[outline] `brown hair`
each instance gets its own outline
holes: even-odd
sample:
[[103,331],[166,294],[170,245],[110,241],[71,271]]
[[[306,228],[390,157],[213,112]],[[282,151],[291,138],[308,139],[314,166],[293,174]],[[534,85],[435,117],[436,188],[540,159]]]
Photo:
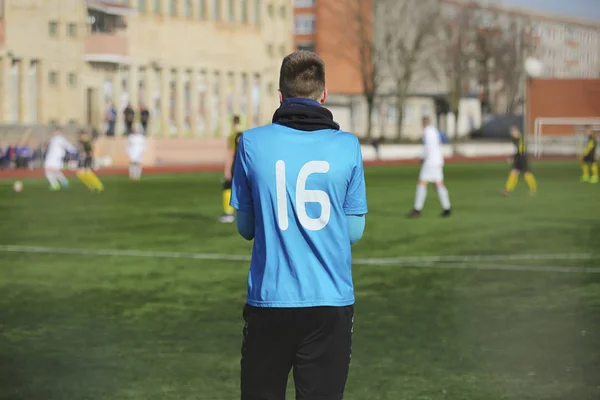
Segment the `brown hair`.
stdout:
[[281,66],[280,73],[279,88],[282,94],[283,98],[308,98],[316,100],[320,100],[325,90],[325,66],[324,62],[318,55],[313,52],[305,51],[297,51],[284,58]]

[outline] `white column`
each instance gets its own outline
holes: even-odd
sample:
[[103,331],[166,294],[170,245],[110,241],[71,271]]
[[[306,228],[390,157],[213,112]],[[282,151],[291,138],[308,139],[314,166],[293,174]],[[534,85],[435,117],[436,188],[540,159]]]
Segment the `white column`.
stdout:
[[213,84],[215,77],[214,72],[209,70],[205,70],[204,73],[205,93],[204,108],[204,129],[203,136],[213,136],[212,127],[212,113],[213,91]]
[[161,128],[160,136],[164,137],[169,135],[170,125],[169,117],[170,115],[170,69],[163,66],[161,73],[161,93],[160,102],[161,114],[160,116],[161,120],[160,124]]
[[246,95],[246,111],[245,109],[246,117],[246,129],[253,127],[252,118],[252,78],[253,80],[252,74],[248,73],[246,75],[246,89],[245,87]]
[[181,137],[185,136],[185,70],[179,68],[176,72],[175,82],[176,92],[176,98],[175,119],[177,130],[176,136]]
[[122,96],[121,82],[122,76],[121,71],[121,67],[119,64],[115,64],[115,70],[112,76],[112,103],[116,111],[115,132],[115,136],[121,136],[124,131],[122,110],[121,107],[121,94]]
[[30,86],[28,80],[29,76],[28,72],[29,64],[30,60],[26,58],[21,58],[19,64],[19,123],[25,125],[30,123],[28,87]]
[[226,105],[227,85],[228,74],[221,72],[219,76],[219,125],[218,136],[225,136],[229,133],[226,131],[227,123],[227,109]]
[[[192,69],[190,76],[190,109],[191,107],[190,116],[190,128],[192,136],[199,136],[198,127],[198,119],[199,97],[199,88],[198,71]],[[193,9],[196,10],[196,8]]]
[[0,123],[7,123],[7,116],[9,112],[8,89],[9,85],[8,84],[10,77],[9,73],[10,69],[10,59],[6,57],[2,57],[0,60],[0,78],[3,83],[0,87]]
[[128,83],[128,87],[129,101],[136,114],[136,121],[139,120],[139,81],[138,77],[139,73],[139,66],[135,65],[130,65],[129,68]]
[[233,93],[233,109],[234,115],[239,115],[241,110],[240,107],[240,100],[241,92],[240,88],[241,80],[241,74],[238,72],[234,72],[233,79],[233,86],[234,84]]

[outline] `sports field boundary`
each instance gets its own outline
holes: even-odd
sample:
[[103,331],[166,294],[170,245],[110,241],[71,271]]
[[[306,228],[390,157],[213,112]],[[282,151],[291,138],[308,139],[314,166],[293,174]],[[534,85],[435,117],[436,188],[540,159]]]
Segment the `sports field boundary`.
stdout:
[[[542,253],[538,254],[455,255],[451,256],[416,256],[381,258],[355,258],[352,264],[362,266],[379,266],[412,268],[467,270],[510,271],[520,272],[600,274],[600,268],[575,267],[539,265],[488,264],[492,262],[513,261],[554,261],[593,260],[600,259],[600,254],[584,253]],[[13,245],[0,245],[0,253],[40,254],[51,255],[125,257],[168,259],[203,260],[239,262],[249,263],[250,255],[243,255],[212,253],[180,252],[139,250],[69,248],[53,247]]]
[[[224,166],[221,162],[214,164],[180,165],[172,165],[145,167],[143,171],[144,175],[172,174],[183,173],[217,172],[223,171]],[[24,170],[11,169],[11,170],[0,170],[0,180],[7,179],[21,179],[40,178],[44,177],[44,169]],[[456,156],[445,159],[445,164],[470,163],[478,163],[499,162],[507,160],[508,156],[495,156],[475,157]],[[420,159],[396,159],[392,160],[364,160],[365,167],[380,166],[416,165],[420,163]],[[96,173],[102,176],[119,176],[128,175],[128,167],[115,168],[110,167],[98,169]],[[540,159],[536,159],[537,162],[576,160],[572,157],[549,156]],[[74,175],[76,172],[69,170],[64,170],[66,175]]]

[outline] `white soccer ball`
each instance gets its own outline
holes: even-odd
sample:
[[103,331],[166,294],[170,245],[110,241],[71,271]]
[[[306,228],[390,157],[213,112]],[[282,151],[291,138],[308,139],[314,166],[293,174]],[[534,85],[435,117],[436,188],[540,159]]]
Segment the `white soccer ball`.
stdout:
[[22,191],[23,189],[23,185],[21,181],[15,181],[13,185],[13,189],[18,193]]
[[530,77],[537,78],[541,77],[543,73],[544,67],[543,63],[539,60],[535,58],[531,57],[530,57],[525,60],[525,70],[526,72]]

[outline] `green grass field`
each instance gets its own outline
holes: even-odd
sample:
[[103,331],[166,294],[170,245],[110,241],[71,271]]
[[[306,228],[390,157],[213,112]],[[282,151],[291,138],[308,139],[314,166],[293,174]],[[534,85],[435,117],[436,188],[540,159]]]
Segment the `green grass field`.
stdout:
[[[412,206],[417,166],[373,167],[366,169],[370,212],[364,239],[354,247],[357,300],[354,350],[345,400],[385,399],[390,400],[600,399],[600,185],[579,184],[577,163],[538,163],[534,166],[540,189],[538,197],[530,198],[522,181],[511,198],[498,196],[507,175],[506,164],[447,165],[446,177],[455,213],[449,220],[440,218],[438,200],[432,188],[421,220],[406,220],[403,216]],[[0,181],[0,399],[53,400],[187,399],[226,400],[238,399],[239,357],[248,262],[202,259],[202,254],[249,255],[251,246],[237,235],[234,225],[217,225],[214,220],[220,213],[220,177],[216,174],[149,175],[140,183],[131,183],[124,177],[105,178],[106,191],[99,195],[90,194],[75,179],[69,192],[49,193],[44,180],[25,181],[25,191],[14,194],[10,181]],[[369,265],[373,258],[381,259],[379,265]],[[479,261],[465,256],[483,256]]]

